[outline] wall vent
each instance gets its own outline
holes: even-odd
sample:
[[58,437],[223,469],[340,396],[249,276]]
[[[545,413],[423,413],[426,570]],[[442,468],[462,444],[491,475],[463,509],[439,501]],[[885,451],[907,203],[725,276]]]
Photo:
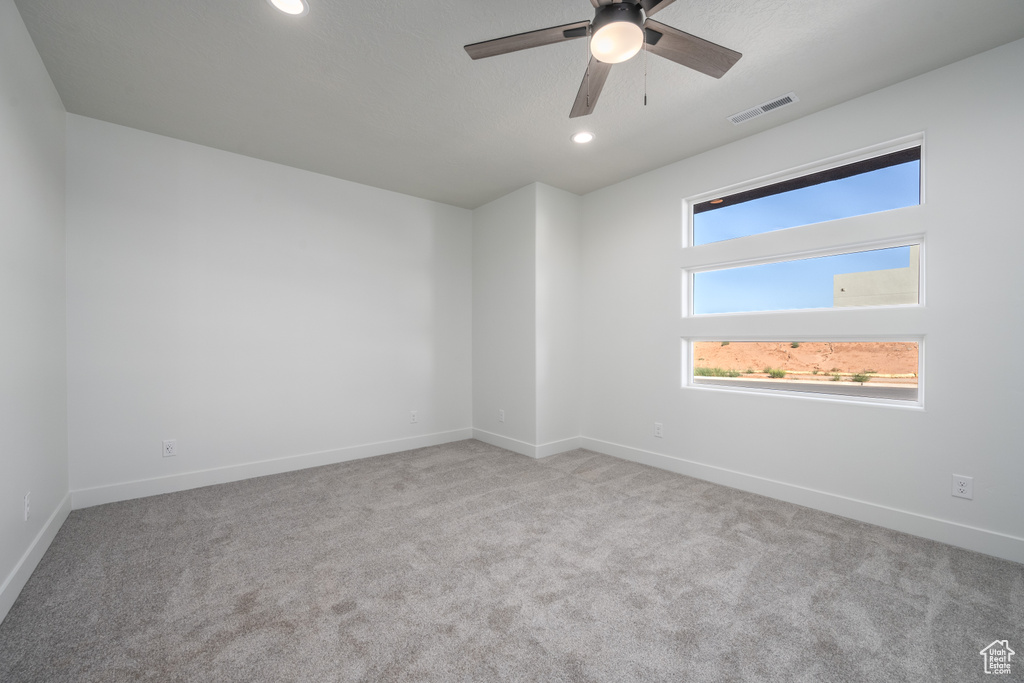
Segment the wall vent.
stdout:
[[799,100],[795,93],[791,92],[783,96],[774,99],[755,107],[741,112],[728,117],[731,122],[736,125],[757,117],[771,111],[788,105]]

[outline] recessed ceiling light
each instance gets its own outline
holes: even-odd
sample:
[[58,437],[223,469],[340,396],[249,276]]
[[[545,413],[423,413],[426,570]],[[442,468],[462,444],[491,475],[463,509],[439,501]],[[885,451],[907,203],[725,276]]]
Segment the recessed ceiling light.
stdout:
[[720,198],[716,199],[714,199],[709,202],[711,204],[719,204],[723,202],[724,200]]
[[591,142],[594,138],[594,135],[589,132],[583,131],[575,134],[571,137],[571,140],[576,143],[582,144]]
[[307,14],[310,9],[306,0],[268,0],[266,1],[280,11],[290,15],[299,16]]

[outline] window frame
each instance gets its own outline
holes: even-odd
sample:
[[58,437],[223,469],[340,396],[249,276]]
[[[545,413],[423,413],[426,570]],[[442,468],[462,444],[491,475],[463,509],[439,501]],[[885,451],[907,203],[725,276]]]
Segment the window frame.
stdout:
[[[923,370],[925,365],[926,343],[924,335],[832,336],[828,339],[812,338],[807,336],[764,338],[764,336],[735,335],[727,340],[702,336],[693,336],[683,339],[683,387],[706,391],[798,398],[821,401],[885,406],[920,410],[924,408],[925,374]],[[716,342],[720,341],[741,342],[774,342],[778,343],[795,342],[805,343],[826,342],[913,342],[918,344],[917,400],[883,398],[823,392],[812,392],[781,388],[761,388],[706,384],[695,382],[693,373],[694,363],[693,343],[698,342]]]
[[[704,391],[753,394],[789,398],[923,410],[925,406],[926,345],[927,183],[927,147],[922,132],[686,197],[682,202],[681,292],[682,296],[680,325],[682,388]],[[918,303],[703,314],[693,314],[693,273],[916,244],[920,246]],[[918,393],[916,401],[809,392],[782,388],[732,387],[695,383],[693,376],[693,342],[722,340],[780,342],[848,342],[901,341],[918,343]],[[916,147],[920,148],[920,192],[918,204],[696,245],[693,241],[693,207],[718,197],[734,195]],[[858,333],[850,335],[851,324]]]
[[[786,313],[859,310],[859,309],[902,308],[920,307],[924,305],[923,268],[925,248],[925,235],[912,235],[904,237],[874,242],[850,244],[846,247],[837,247],[801,253],[789,256],[774,256],[734,262],[722,262],[716,265],[708,265],[692,267],[684,269],[686,280],[685,284],[686,300],[685,316],[700,318],[704,317]],[[918,303],[885,304],[869,306],[829,307],[709,313],[694,313],[694,275],[697,273],[817,258],[908,246],[919,246],[919,254]]]
[[[820,161],[805,164],[698,194],[684,200],[686,227],[682,248],[699,248],[733,240],[725,240],[698,245],[694,245],[694,207],[716,198],[739,194],[825,172],[842,167],[867,161],[874,158],[907,150],[916,147],[920,147],[920,190],[918,207],[926,203],[925,183],[926,154],[924,134],[919,133],[885,143],[878,144],[849,153],[836,155]],[[747,236],[751,237],[822,224],[813,223]],[[888,209],[876,213],[886,213],[902,209]],[[872,213],[848,217],[856,218]]]

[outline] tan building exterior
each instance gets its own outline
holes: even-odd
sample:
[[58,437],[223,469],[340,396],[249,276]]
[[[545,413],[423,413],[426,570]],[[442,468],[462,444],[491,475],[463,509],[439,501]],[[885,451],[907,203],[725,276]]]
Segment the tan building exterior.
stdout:
[[919,302],[920,276],[920,245],[912,245],[910,249],[909,266],[905,268],[889,269],[854,273],[838,274],[834,276],[833,291],[833,307],[845,307],[914,304]]

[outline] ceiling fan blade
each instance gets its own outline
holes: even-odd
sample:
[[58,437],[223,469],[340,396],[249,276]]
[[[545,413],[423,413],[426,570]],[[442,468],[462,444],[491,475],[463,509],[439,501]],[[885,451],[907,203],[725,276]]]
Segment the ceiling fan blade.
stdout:
[[673,3],[676,0],[640,0],[640,4],[647,17],[649,17]]
[[720,78],[742,57],[740,53],[653,20],[648,19],[645,23],[648,50],[652,53],[716,78]]
[[513,35],[464,46],[470,57],[474,60],[565,41],[580,37],[584,37],[590,24],[588,20]]
[[592,113],[596,105],[599,96],[611,69],[612,65],[599,61],[591,56],[587,71],[582,82],[570,114],[570,118],[574,118],[588,115]]

